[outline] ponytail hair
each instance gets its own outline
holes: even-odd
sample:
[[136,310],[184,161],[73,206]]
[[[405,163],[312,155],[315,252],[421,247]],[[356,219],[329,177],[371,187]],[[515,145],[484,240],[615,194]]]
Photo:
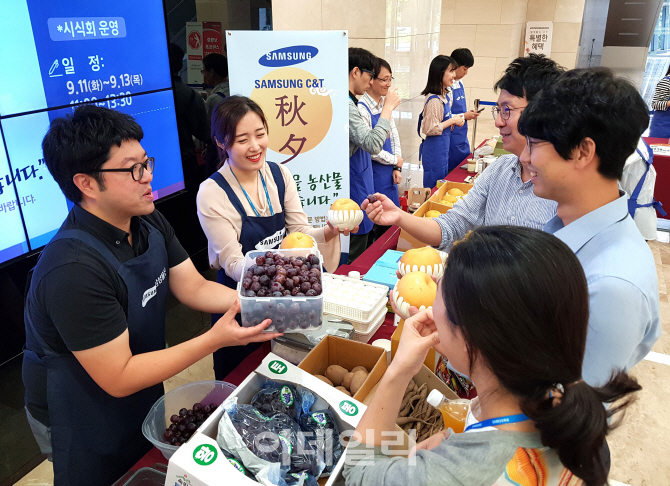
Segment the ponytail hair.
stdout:
[[[602,387],[591,387],[582,380],[567,386],[559,399],[548,396],[539,400],[525,396],[521,403],[522,410],[535,424],[540,433],[541,440],[544,445],[556,450],[563,465],[582,480],[588,486],[601,486],[606,484],[609,468],[605,463],[601,452],[604,446],[606,435],[619,425],[620,419],[612,425],[608,424],[608,419],[632,403],[635,399],[628,395],[641,389],[640,385],[623,371],[614,372],[609,382]],[[610,404],[627,396],[623,402],[606,410],[602,403]]]
[[556,450],[563,465],[589,486],[606,485],[608,472],[601,454],[607,433],[612,429],[607,419],[631,403],[631,397],[608,410],[602,404],[611,404],[641,389],[639,385],[623,371],[615,371],[607,384],[599,388],[592,387],[581,380],[589,315],[588,287],[581,264],[567,245],[553,235],[530,228],[506,226],[478,227],[452,248],[441,284],[442,292],[449,323],[460,330],[467,346],[471,368],[479,358],[495,375],[503,387],[519,399],[522,411],[535,423],[544,445]]

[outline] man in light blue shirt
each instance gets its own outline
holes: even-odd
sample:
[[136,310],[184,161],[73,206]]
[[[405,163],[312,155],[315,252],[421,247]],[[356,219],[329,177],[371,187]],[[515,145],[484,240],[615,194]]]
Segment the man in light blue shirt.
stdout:
[[432,219],[418,218],[399,209],[385,195],[375,194],[379,201],[371,205],[365,200],[361,206],[367,213],[369,218],[378,225],[397,225],[419,240],[440,250],[449,251],[454,242],[464,237],[467,232],[477,226],[506,224],[541,229],[556,213],[556,202],[535,196],[533,192],[529,171],[519,159],[527,140],[516,130],[519,117],[529,102],[541,89],[554,83],[564,70],[553,61],[543,56],[532,54],[528,57],[517,58],[510,64],[501,78],[495,85],[499,95],[493,114],[502,139],[504,149],[512,154],[501,157],[476,179],[473,187],[462,201],[455,203],[454,207],[438,218]]
[[521,156],[522,163],[528,164],[536,195],[558,202],[557,215],[546,225],[545,230],[556,235],[574,251],[584,267],[590,295],[590,318],[583,369],[583,379],[592,386],[604,385],[615,369],[628,370],[644,358],[661,334],[658,282],[655,263],[651,251],[628,213],[628,196],[619,190],[617,182],[621,177],[626,159],[636,149],[639,138],[648,125],[649,120],[647,108],[636,88],[625,79],[615,77],[610,70],[600,68],[570,70],[556,83],[542,91],[527,107],[519,122],[519,131],[527,136],[527,145]]

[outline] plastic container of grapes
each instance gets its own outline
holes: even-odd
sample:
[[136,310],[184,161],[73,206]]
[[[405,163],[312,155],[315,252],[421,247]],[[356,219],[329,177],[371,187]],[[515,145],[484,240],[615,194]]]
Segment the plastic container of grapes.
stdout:
[[[270,332],[297,333],[309,330],[315,330],[320,328],[322,324],[323,304],[323,293],[310,297],[295,296],[277,297],[247,297],[240,281],[237,288],[240,299],[241,307],[242,326],[249,327],[259,324],[266,319],[272,319],[272,323],[265,331]],[[283,249],[271,251],[286,257],[306,257],[311,254],[319,258],[319,271],[323,270],[323,259],[319,251],[313,247],[309,249]],[[247,253],[244,261],[243,278],[249,268],[256,264],[256,257],[264,255],[268,252],[255,250]],[[322,282],[320,276],[318,281]],[[280,303],[283,307],[278,307]]]
[[196,402],[205,405],[214,403],[218,406],[236,389],[235,385],[221,381],[210,380],[189,383],[175,388],[157,400],[150,410],[142,425],[142,431],[145,437],[156,447],[161,451],[165,458],[169,460],[178,447],[165,442],[163,438],[166,429],[170,424],[170,417],[174,414],[178,414],[179,410],[183,408],[191,409]]

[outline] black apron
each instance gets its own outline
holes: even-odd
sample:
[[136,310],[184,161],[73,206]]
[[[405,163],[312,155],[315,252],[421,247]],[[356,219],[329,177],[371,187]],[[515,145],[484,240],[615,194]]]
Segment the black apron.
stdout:
[[[280,167],[272,162],[267,162],[276,184],[281,205],[281,212],[277,212],[273,215],[264,217],[248,216],[242,204],[232,188],[218,170],[209,178],[216,182],[226,193],[229,200],[242,218],[242,228],[239,240],[244,256],[250,251],[259,250],[271,250],[278,247],[285,233],[285,215],[284,208],[285,186]],[[218,380],[224,380],[226,376],[250,354],[259,347],[262,343],[253,343],[245,346],[234,346],[222,348],[213,353],[215,377]],[[226,274],[224,270],[220,269],[217,274],[217,282],[236,290],[238,282]],[[222,314],[212,314],[212,326],[221,318]],[[240,324],[240,313],[236,318]],[[273,241],[267,244],[264,240]]]
[[[42,338],[31,321],[26,319],[26,332],[31,334],[31,342],[38,343],[37,349],[25,349],[24,360],[32,361],[32,365],[46,368],[47,396],[53,453],[54,486],[108,486],[120,478],[152,447],[142,435],[141,426],[151,407],[164,393],[163,383],[158,384],[123,398],[113,397],[100,388],[71,353],[58,355]],[[125,283],[128,293],[128,311],[127,320],[130,347],[133,355],[165,349],[165,316],[168,293],[168,258],[164,239],[160,232],[142,220],[149,230],[149,247],[145,253],[124,263],[120,262],[105,245],[91,234],[77,229],[61,231],[51,240],[77,239],[94,249],[115,268]],[[35,269],[30,288],[33,293],[43,276],[56,266],[44,260]]]

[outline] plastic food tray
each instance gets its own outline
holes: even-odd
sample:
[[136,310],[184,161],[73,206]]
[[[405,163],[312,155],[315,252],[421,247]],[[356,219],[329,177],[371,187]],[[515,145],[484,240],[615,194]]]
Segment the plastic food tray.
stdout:
[[142,432],[147,439],[162,452],[165,458],[169,460],[178,447],[167,443],[162,440],[166,428],[170,423],[169,419],[171,415],[176,414],[182,408],[190,408],[196,403],[213,404],[220,405],[237,387],[227,382],[210,380],[189,383],[175,388],[158,399],[149,412],[142,425]]
[[[267,319],[272,319],[273,323],[266,329],[267,333],[276,331],[285,333],[300,332],[307,330],[314,330],[320,328],[322,323],[323,303],[323,294],[312,297],[248,297],[242,296],[241,283],[238,282],[237,290],[240,297],[241,308],[242,326],[247,327],[256,325]],[[320,269],[323,268],[323,260],[321,254],[314,248],[308,249],[290,249],[272,250],[273,253],[278,253],[286,257],[297,256],[305,257],[313,253],[320,259]],[[249,251],[245,257],[242,275],[246,273],[247,269],[255,264],[256,257],[265,255],[267,251]],[[277,306],[280,302],[286,307],[287,311],[283,313],[277,313]],[[297,309],[291,310],[294,303]],[[283,319],[278,323],[280,314]],[[322,284],[324,275],[322,274]]]
[[377,315],[381,306],[385,306],[388,299],[389,287],[382,285],[333,274],[322,274],[322,280],[324,293],[323,312],[334,315],[366,325],[370,323]]
[[352,338],[352,340],[364,343],[368,343],[374,334],[381,326],[385,320],[388,309],[387,310],[385,306],[366,327],[365,331],[359,331],[356,325],[357,323],[353,322],[355,331],[354,335]]

